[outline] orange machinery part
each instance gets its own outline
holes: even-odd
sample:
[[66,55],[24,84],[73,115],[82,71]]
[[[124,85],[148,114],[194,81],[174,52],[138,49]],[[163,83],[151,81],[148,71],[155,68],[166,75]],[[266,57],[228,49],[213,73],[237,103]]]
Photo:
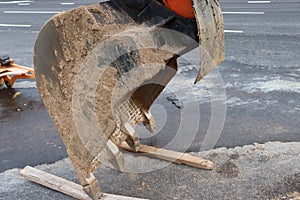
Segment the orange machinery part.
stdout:
[[185,18],[194,18],[194,11],[192,3],[192,0],[163,0],[164,3],[166,7],[167,7],[175,12]]
[[7,66],[1,66],[0,64],[0,82],[4,80],[6,82],[7,87],[11,88],[16,80],[19,79],[35,79],[35,76],[34,69],[16,64],[15,64],[13,59],[11,59],[9,65]]

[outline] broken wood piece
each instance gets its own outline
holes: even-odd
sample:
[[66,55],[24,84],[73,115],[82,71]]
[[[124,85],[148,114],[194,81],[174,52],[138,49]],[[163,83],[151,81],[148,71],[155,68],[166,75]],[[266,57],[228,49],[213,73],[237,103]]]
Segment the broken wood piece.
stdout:
[[[71,181],[62,178],[32,167],[30,166],[26,166],[25,168],[20,171],[20,175],[26,179],[47,187],[52,189],[63,193],[73,197],[77,199],[84,200],[91,200],[91,199],[86,193],[83,189],[82,186]],[[103,197],[100,199],[105,200],[143,200],[139,198],[129,197],[118,195],[103,193]]]
[[136,153],[143,153],[149,156],[155,157],[161,159],[173,162],[179,164],[183,164],[194,167],[202,169],[210,170],[213,169],[213,162],[208,160],[203,159],[195,156],[193,156],[187,153],[178,152],[170,150],[159,148],[158,148],[151,146],[144,145],[140,145],[138,151],[135,151],[130,148],[126,143],[123,143],[119,145],[120,148],[124,150]]

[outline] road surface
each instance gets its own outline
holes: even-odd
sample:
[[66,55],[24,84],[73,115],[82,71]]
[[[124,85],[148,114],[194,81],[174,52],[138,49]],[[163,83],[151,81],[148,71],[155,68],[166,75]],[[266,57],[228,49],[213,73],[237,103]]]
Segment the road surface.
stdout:
[[[208,146],[219,147],[233,147],[256,143],[264,143],[270,141],[280,141],[287,142],[300,140],[300,126],[299,122],[300,114],[300,44],[300,2],[296,0],[251,1],[233,0],[225,0],[220,2],[224,13],[225,25],[225,43],[226,59],[216,70],[197,85],[192,84],[199,61],[197,50],[182,58],[179,72],[174,80],[155,104],[153,110],[154,116],[158,117],[159,131],[153,137],[143,139],[145,143],[157,146],[165,146],[176,134],[178,130],[178,123],[182,122],[182,110],[178,109],[165,98],[171,95],[176,95],[184,105],[189,105],[196,98],[200,116],[196,119],[189,119],[187,125],[192,125],[199,122],[199,126],[194,134],[193,143],[189,145],[187,151],[199,151],[202,146],[205,136],[209,135],[211,129],[214,137]],[[15,84],[15,89],[0,89],[0,172],[13,168],[54,162],[67,156],[62,142],[42,103],[35,86],[35,82],[21,81]],[[33,66],[33,51],[35,39],[43,23],[54,14],[86,3],[86,1],[73,0],[63,1],[0,1],[0,33],[1,43],[0,54],[9,54],[18,63],[29,67]],[[162,114],[166,115],[165,119],[159,119]],[[212,128],[209,123],[215,124]],[[218,130],[212,129],[216,126]],[[98,1],[88,1],[92,3]]]

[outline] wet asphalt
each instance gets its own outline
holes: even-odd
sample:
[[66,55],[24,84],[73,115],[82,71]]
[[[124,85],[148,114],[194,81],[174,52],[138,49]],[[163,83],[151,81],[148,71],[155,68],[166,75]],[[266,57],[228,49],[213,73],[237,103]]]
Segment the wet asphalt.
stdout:
[[[300,141],[300,59],[299,32],[300,2],[291,0],[285,2],[273,1],[269,4],[252,5],[241,1],[222,1],[223,11],[243,11],[264,12],[264,14],[224,14],[226,30],[241,30],[242,32],[225,33],[226,53],[226,61],[219,66],[217,71],[192,89],[189,94],[195,94],[198,99],[196,104],[200,114],[198,118],[185,118],[187,126],[199,123],[192,142],[187,148],[175,147],[175,149],[196,152],[200,150],[212,120],[212,102],[218,101],[218,95],[214,95],[219,87],[225,89],[226,95],[220,104],[226,107],[224,126],[221,123],[221,133],[213,142],[213,148],[222,147],[233,147],[256,143],[264,143],[270,141]],[[0,172],[14,168],[21,168],[27,165],[36,165],[46,163],[52,163],[67,157],[65,148],[47,112],[44,107],[34,83],[21,81],[16,84],[14,89],[0,88]],[[15,5],[0,5],[0,23],[13,23],[32,24],[31,28],[0,27],[1,45],[0,54],[8,54],[15,59],[17,63],[28,66],[33,66],[32,59],[34,41],[41,26],[51,15],[21,14],[12,15],[3,12],[9,10],[53,10],[70,9],[49,1],[36,1],[28,7],[23,7]],[[160,147],[165,146],[176,136],[183,116],[182,111],[166,98],[175,94],[185,106],[191,103],[184,90],[177,86],[181,83],[173,82],[155,103],[153,114],[159,119],[162,109],[165,114],[165,121],[154,136],[143,139],[144,143]],[[198,60],[194,54],[185,56],[187,61],[182,61],[182,70],[178,75],[191,80],[195,75],[195,69],[187,66],[191,63],[197,66]],[[221,74],[222,82],[221,86],[215,86],[214,78],[217,73]],[[201,93],[191,93],[198,88]],[[193,115],[196,110],[187,110]],[[185,134],[190,134],[187,128]]]

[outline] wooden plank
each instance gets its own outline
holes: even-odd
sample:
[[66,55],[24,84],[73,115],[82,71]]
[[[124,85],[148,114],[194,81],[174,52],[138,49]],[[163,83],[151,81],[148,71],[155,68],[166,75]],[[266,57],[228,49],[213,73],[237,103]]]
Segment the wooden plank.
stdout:
[[[30,166],[26,166],[25,168],[20,171],[21,176],[29,180],[47,187],[52,189],[63,193],[73,197],[77,199],[84,200],[91,200],[91,198],[86,194],[81,185],[75,183],[57,176],[51,174],[37,169]],[[142,200],[142,199],[111,194],[103,193],[103,197],[102,200]]]
[[213,169],[213,162],[185,153],[178,152],[170,150],[163,149],[145,145],[141,145],[137,152],[136,152],[129,147],[126,143],[122,143],[119,147],[127,151],[128,151],[136,153],[143,153],[146,155],[150,156],[169,161],[174,162],[178,164],[183,164],[194,167],[202,169],[210,170]]

